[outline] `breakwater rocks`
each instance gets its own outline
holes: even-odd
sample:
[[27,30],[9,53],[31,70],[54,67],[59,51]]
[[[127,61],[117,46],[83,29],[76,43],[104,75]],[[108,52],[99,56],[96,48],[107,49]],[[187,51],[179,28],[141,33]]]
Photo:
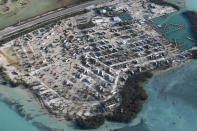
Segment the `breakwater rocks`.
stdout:
[[2,102],[6,104],[9,108],[13,109],[18,115],[24,118],[28,121],[33,119],[32,115],[27,113],[26,112],[22,104],[19,103],[13,100],[9,100],[11,99],[4,97],[2,98],[3,97],[0,98]]
[[170,6],[178,10],[180,10],[180,9],[177,5],[170,3],[167,2],[163,0],[150,0],[150,2],[163,6]]
[[182,13],[188,18],[192,25],[192,30],[194,33],[197,40],[197,12],[193,11],[187,11]]
[[135,118],[137,114],[141,111],[143,102],[148,98],[148,97],[144,89],[143,88],[142,83],[143,83],[148,79],[152,77],[152,73],[148,72],[144,72],[128,77],[124,87],[120,89],[121,103],[116,109],[111,112],[107,112],[102,115],[99,114],[99,115],[86,118],[80,118],[76,119],[76,123],[80,128],[87,129],[93,129],[97,128],[104,123],[105,119],[110,121],[121,122],[129,122]]
[[34,126],[41,131],[65,131],[62,129],[57,129],[51,128],[39,122],[32,122],[33,127]]

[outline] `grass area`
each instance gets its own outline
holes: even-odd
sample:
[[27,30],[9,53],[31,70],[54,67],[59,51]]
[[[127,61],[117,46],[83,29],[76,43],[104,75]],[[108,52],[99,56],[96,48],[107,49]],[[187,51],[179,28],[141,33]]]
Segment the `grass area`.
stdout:
[[83,24],[79,24],[77,27],[78,29],[82,29],[91,28],[95,26],[95,25],[91,20],[87,23]]
[[75,16],[84,14],[88,12],[87,10],[83,10],[78,12],[77,12],[70,15],[67,15],[60,17],[47,21],[40,23],[29,28],[25,29],[19,31],[9,35],[10,36],[7,36],[4,38],[0,40],[0,46],[1,46],[5,43],[14,39],[16,39],[16,38],[28,33],[39,28],[46,26],[50,24],[56,23],[57,22],[63,19],[66,19],[70,17],[74,17]]

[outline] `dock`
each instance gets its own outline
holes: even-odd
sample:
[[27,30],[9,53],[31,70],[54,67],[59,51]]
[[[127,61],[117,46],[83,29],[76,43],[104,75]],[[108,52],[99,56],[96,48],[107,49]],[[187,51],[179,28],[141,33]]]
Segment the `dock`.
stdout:
[[174,32],[178,31],[185,28],[185,26],[182,26],[175,29],[171,30],[170,30],[166,32],[163,32],[162,35],[164,35]]
[[184,26],[180,24],[170,23],[170,24],[170,25],[175,26],[181,26],[179,27]]
[[187,39],[192,40],[190,41],[196,42],[196,40],[189,36],[187,36]]

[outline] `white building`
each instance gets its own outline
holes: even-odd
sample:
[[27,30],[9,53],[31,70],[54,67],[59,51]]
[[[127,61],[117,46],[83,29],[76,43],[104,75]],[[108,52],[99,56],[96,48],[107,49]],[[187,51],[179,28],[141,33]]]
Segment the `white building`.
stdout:
[[102,23],[103,21],[103,19],[101,18],[97,18],[93,21],[96,23]]
[[107,12],[107,10],[103,9],[102,8],[99,12],[102,14],[106,14]]
[[116,22],[121,22],[121,21],[120,17],[113,17],[112,20]]

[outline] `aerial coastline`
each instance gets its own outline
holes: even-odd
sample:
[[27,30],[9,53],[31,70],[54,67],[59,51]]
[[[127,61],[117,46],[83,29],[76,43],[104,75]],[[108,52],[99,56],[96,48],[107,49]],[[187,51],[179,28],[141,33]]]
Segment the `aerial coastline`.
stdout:
[[[96,9],[109,12],[109,13],[88,12],[84,14],[66,19],[54,24],[47,25],[13,40],[3,45],[0,50],[4,55],[0,54],[0,62],[4,63],[1,68],[7,81],[14,83],[27,85],[33,92],[37,94],[40,99],[51,112],[58,115],[63,114],[63,117],[76,121],[77,125],[84,129],[93,128],[97,128],[104,123],[105,119],[112,121],[129,122],[133,119],[142,108],[142,104],[148,97],[140,84],[153,75],[149,72],[162,67],[175,67],[191,59],[190,52],[182,52],[171,46],[171,43],[165,39],[148,25],[145,22],[146,20],[166,14],[174,11],[174,8],[162,6],[169,5],[164,2],[155,3],[160,5],[153,5],[147,1],[144,6],[146,8],[142,8],[142,1],[129,0],[125,5],[118,0],[101,5],[97,5]],[[140,15],[135,15],[136,10],[128,7],[137,6]],[[9,63],[8,58],[17,60],[15,63]],[[181,56],[185,59],[178,60],[176,56]],[[79,25],[83,24],[85,28],[79,29]],[[124,18],[120,19],[122,16],[118,14],[125,14]],[[133,38],[128,37],[126,34],[130,34]],[[160,10],[163,10],[163,14],[160,14]],[[89,26],[90,20],[93,24]],[[12,57],[17,55],[17,59]],[[146,12],[148,9],[150,12]],[[10,55],[8,52],[12,52]]]

